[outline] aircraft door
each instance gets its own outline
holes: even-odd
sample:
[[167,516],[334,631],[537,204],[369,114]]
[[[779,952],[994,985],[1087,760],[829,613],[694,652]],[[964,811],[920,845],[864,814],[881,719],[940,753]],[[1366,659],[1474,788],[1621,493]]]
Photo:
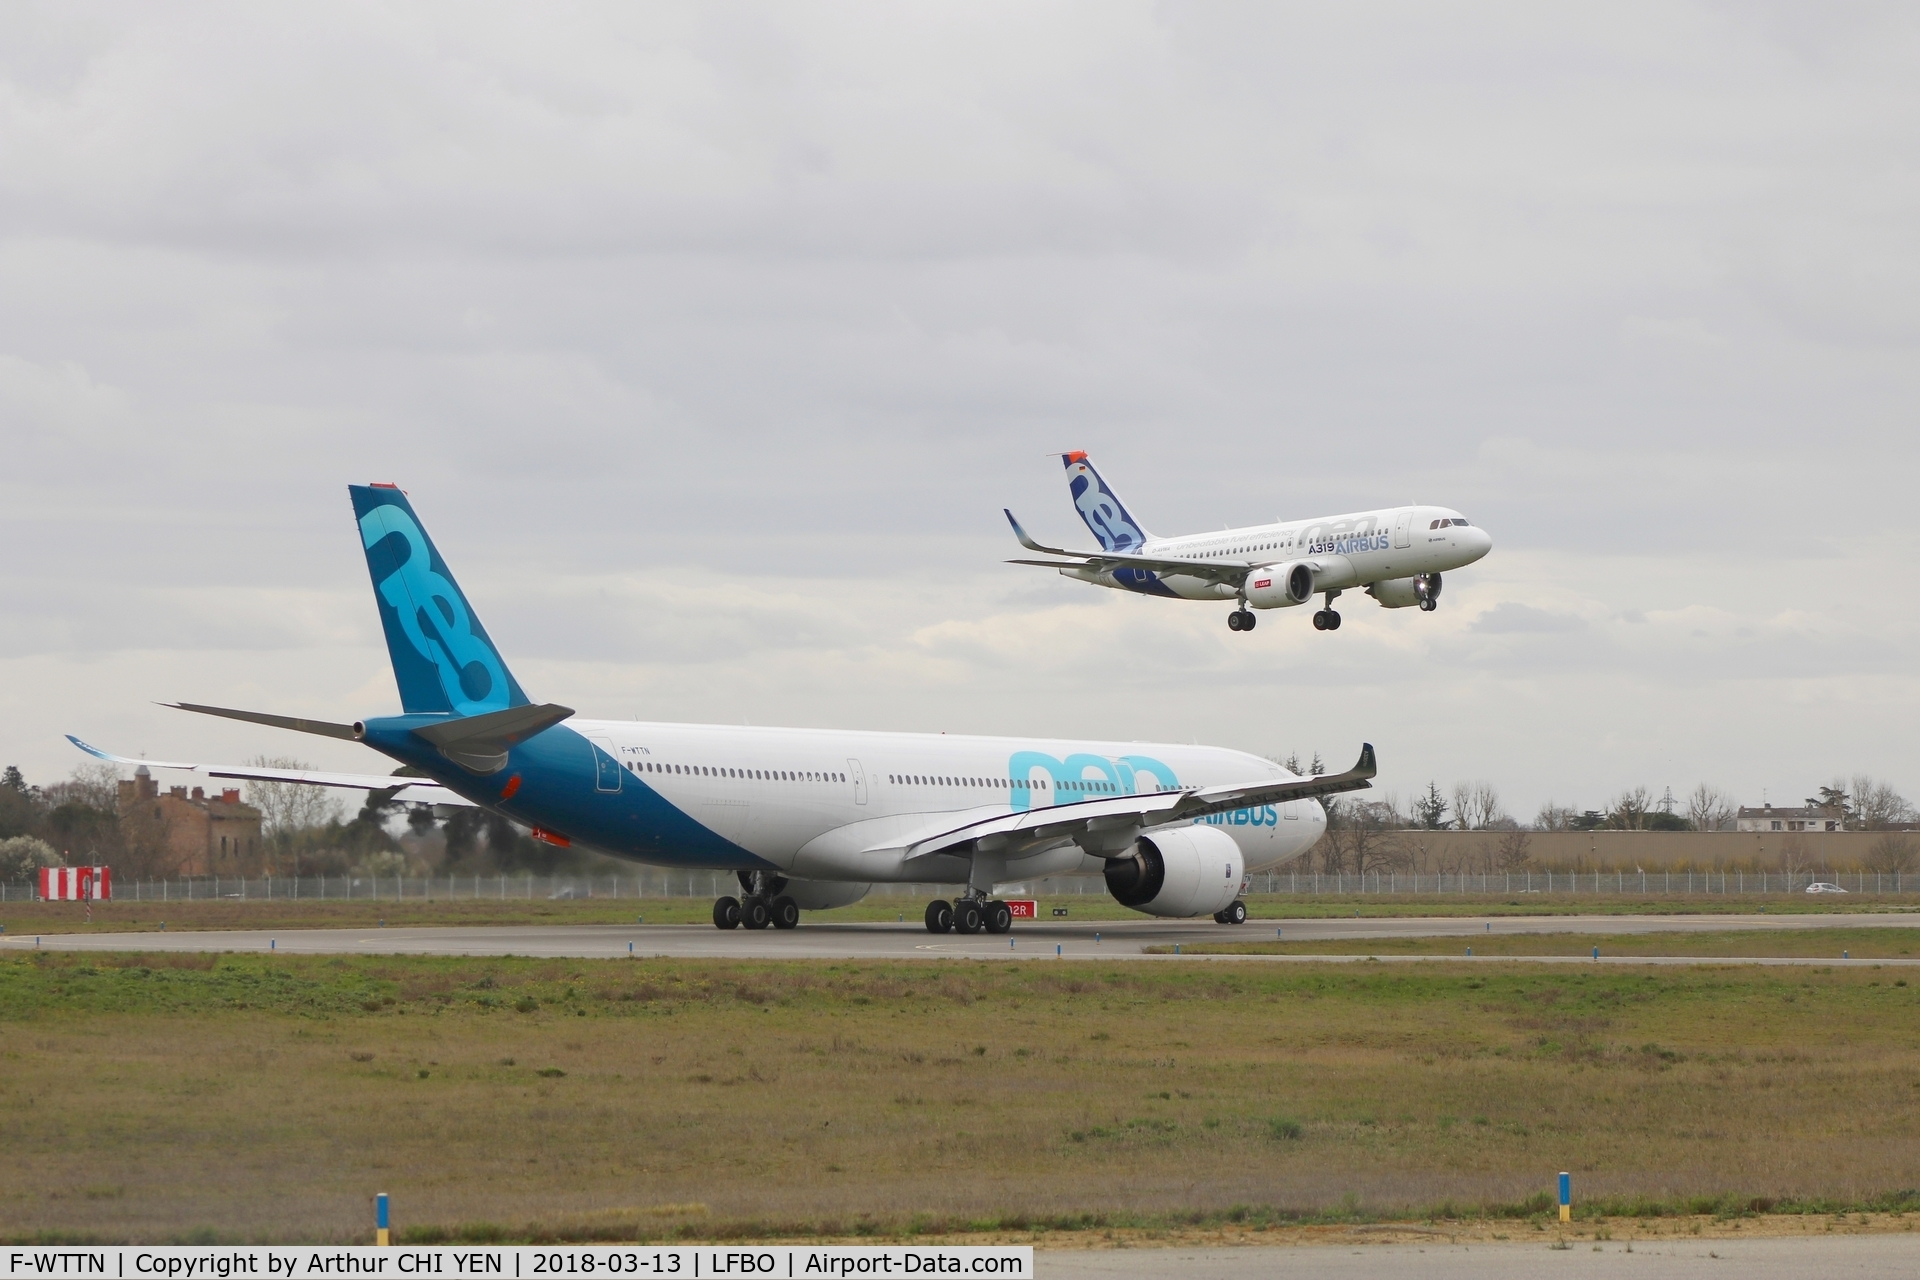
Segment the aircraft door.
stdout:
[[614,747],[609,739],[595,737],[588,740],[594,757],[596,791],[608,793],[619,792],[622,787],[622,769],[614,755]]
[[1395,548],[1405,549],[1411,546],[1411,531],[1414,514],[1413,508],[1405,508],[1398,512],[1395,526],[1394,543]]
[[864,806],[867,802],[867,790],[862,767],[858,760],[850,758],[846,761],[848,765],[848,776],[853,783],[855,804]]

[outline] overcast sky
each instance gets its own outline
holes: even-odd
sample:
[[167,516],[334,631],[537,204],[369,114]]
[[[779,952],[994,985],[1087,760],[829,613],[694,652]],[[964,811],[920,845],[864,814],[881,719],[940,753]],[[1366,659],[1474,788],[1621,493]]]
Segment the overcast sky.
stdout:
[[[1910,5],[1081,5],[7,5],[0,19],[0,751],[44,783],[81,762],[61,734],[164,760],[292,753],[340,768],[390,768],[366,749],[157,709],[172,698],[345,720],[398,708],[344,486],[378,479],[403,483],[529,695],[598,716],[1199,741],[1345,764],[1370,739],[1390,790],[1489,778],[1521,818],[1547,799],[1597,808],[1622,787],[1720,785],[1743,802],[1796,802],[1836,772],[1870,771],[1920,794],[1920,586],[1913,478],[1920,455],[1920,13]],[[1135,598],[1012,565],[1007,505],[1040,537],[1084,543],[1055,454],[1083,447],[1140,519],[1161,534],[1420,500],[1457,507],[1493,534],[1493,554],[1449,578],[1434,615],[1347,597],[1337,635],[1292,610],[1231,634],[1224,606]]]

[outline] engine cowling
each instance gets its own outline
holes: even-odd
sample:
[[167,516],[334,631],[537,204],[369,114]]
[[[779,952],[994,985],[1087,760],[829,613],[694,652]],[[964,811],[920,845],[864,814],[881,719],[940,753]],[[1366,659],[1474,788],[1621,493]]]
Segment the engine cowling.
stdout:
[[1297,606],[1314,597],[1315,573],[1312,566],[1300,560],[1272,566],[1261,566],[1250,572],[1247,581],[1246,601],[1253,608],[1266,609]]
[[1128,856],[1108,861],[1104,872],[1108,889],[1122,905],[1155,916],[1184,918],[1213,914],[1231,905],[1240,893],[1244,878],[1244,858],[1233,838],[1212,826],[1197,825],[1163,830],[1138,840]]
[[1397,608],[1417,606],[1430,607],[1424,604],[1428,601],[1437,601],[1441,587],[1441,574],[1435,573],[1379,581],[1369,584],[1364,590],[1385,608]]

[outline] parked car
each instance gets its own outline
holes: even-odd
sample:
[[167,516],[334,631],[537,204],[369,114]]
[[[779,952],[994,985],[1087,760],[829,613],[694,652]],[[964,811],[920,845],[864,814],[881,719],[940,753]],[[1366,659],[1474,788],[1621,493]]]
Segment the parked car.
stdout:
[[1849,891],[1836,884],[1827,882],[1816,882],[1809,885],[1805,891],[1810,894],[1833,893],[1838,894],[1845,894]]

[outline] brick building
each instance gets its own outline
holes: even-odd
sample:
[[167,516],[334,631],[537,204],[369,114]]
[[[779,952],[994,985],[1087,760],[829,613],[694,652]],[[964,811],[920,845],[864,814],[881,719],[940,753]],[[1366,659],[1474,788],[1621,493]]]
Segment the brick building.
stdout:
[[119,783],[119,805],[122,816],[156,823],[164,830],[172,874],[195,876],[258,876],[266,870],[261,811],[241,802],[239,788],[226,788],[210,797],[202,787],[175,786],[162,793],[145,765],[140,765],[133,778]]

